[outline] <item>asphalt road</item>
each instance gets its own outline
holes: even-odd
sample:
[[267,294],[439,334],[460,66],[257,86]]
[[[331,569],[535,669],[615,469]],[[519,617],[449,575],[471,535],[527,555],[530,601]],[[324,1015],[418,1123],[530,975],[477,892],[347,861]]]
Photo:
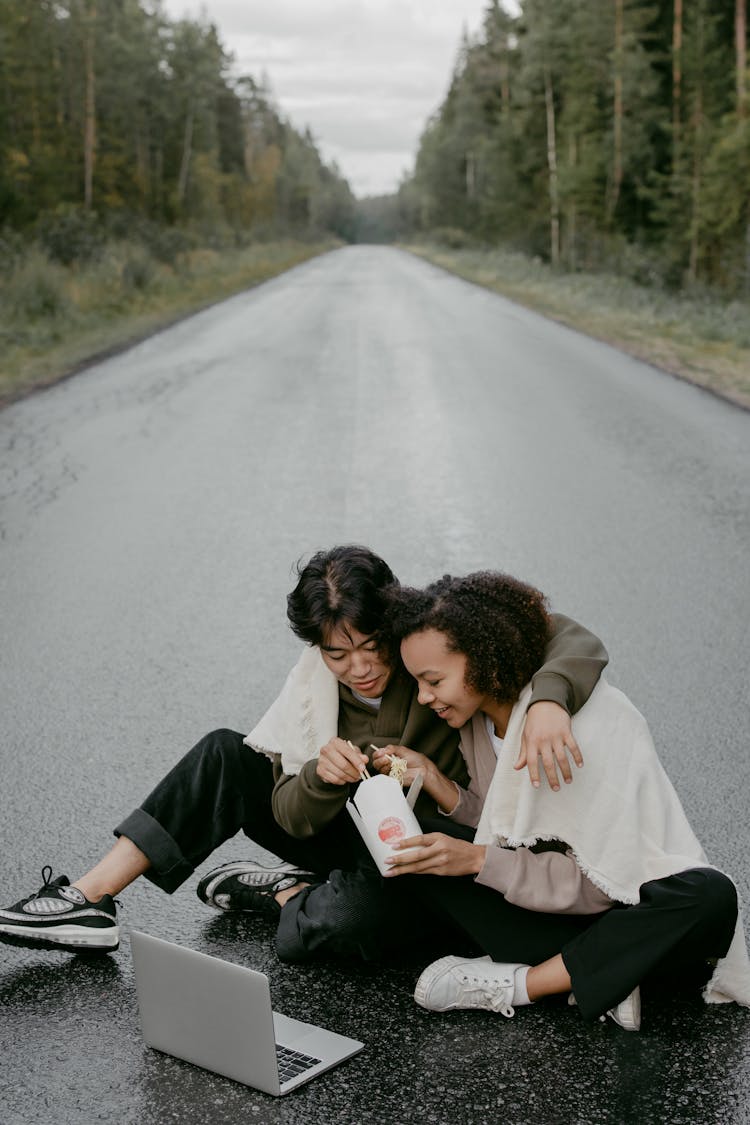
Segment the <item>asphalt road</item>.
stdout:
[[[218,725],[247,730],[276,692],[299,647],[284,623],[294,560],[337,542],[364,541],[386,557],[402,580],[414,582],[483,567],[503,568],[541,586],[558,608],[602,635],[611,653],[610,676],[648,716],[664,761],[709,856],[736,878],[746,905],[750,900],[748,657],[750,414],[391,248],[352,247],[327,255],[179,324],[133,349],[0,413],[0,670],[2,689],[0,864],[3,906],[38,887],[44,863],[75,878],[109,846],[111,828],[199,736]],[[398,965],[281,966],[267,925],[211,915],[194,896],[195,879],[169,898],[144,882],[122,894],[123,943],[117,955],[95,961],[0,946],[0,1119],[4,1124],[118,1122],[443,1123],[744,1122],[750,1120],[750,1012],[675,998],[645,1006],[642,1033],[628,1036],[611,1024],[588,1027],[564,1004],[540,1004],[509,1021],[485,1012],[434,1016],[415,1007],[410,992],[422,961],[406,948]],[[276,1100],[145,1050],[139,1035],[127,932],[135,927],[268,971],[277,1008],[365,1039],[366,1052],[291,1096]],[[217,852],[219,859],[253,854],[240,839]]]

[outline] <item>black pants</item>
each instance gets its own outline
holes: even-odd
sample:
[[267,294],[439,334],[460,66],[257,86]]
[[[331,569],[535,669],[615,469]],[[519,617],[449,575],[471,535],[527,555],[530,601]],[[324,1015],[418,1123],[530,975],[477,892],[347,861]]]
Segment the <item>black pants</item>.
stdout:
[[271,762],[267,757],[243,745],[243,735],[229,730],[217,730],[205,736],[175,765],[143,802],[114,831],[131,839],[146,855],[153,864],[146,877],[169,894],[174,892],[213,851],[241,831],[266,850],[306,870],[325,875],[335,867],[354,869],[367,852],[349,815],[344,809],[323,831],[308,839],[296,839],[281,828],[272,814],[271,797],[274,782]]
[[[706,960],[726,954],[737,917],[736,893],[730,879],[709,869],[698,869],[643,885],[639,905],[617,906],[601,915],[542,914],[508,904],[500,893],[475,883],[471,877],[405,876],[389,880],[381,879],[345,809],[317,836],[296,840],[278,825],[271,810],[272,770],[270,760],[244,746],[239,733],[220,729],[202,739],[114,831],[131,839],[152,862],[146,877],[170,894],[218,847],[241,831],[266,850],[327,880],[295,895],[282,910],[277,936],[278,953],[284,960],[305,960],[324,953],[355,954],[373,958],[412,949],[427,956],[450,952],[468,955],[489,954],[494,960],[536,964],[561,952],[583,1017],[594,1018],[627,996],[634,986],[648,978],[674,976],[678,983],[707,977]],[[472,838],[473,832],[446,820],[423,827]]]
[[243,735],[229,730],[217,730],[203,737],[164,778],[141,804],[115,828],[115,835],[128,837],[151,861],[145,876],[167,893],[173,893],[214,850],[240,832],[275,855],[326,880],[298,894],[283,908],[277,935],[277,949],[283,960],[300,961],[325,953],[356,954],[370,959],[415,946],[436,954],[469,947],[447,918],[438,932],[428,907],[405,897],[395,883],[381,878],[346,810],[342,810],[322,832],[305,839],[296,839],[279,826],[272,813],[273,772],[269,758],[243,745]]
[[[449,878],[434,876],[403,877],[411,886],[411,896],[422,901],[431,914],[441,913],[495,961],[535,965],[561,953],[582,1015],[593,1020],[627,997],[637,984],[655,984],[680,990],[705,984],[712,971],[711,962],[727,954],[737,921],[737,896],[733,883],[721,873],[709,868],[697,868],[641,885],[639,904],[628,906],[620,904],[599,915],[544,914],[509,904],[500,893],[476,883],[471,877]],[[450,834],[472,837],[473,833],[455,826]]]

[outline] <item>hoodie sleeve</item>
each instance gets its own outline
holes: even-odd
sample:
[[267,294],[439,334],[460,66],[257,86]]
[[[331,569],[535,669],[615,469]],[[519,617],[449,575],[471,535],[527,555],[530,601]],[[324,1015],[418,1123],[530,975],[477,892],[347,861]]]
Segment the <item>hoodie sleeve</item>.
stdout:
[[280,758],[274,761],[275,784],[271,800],[274,817],[279,825],[294,838],[307,838],[321,831],[344,808],[351,787],[331,784],[319,778],[316,771],[317,758],[305,763],[297,775],[285,775],[281,769]]
[[545,653],[545,662],[532,678],[532,693],[529,705],[545,700],[557,703],[573,715],[586,703],[608,662],[608,653],[599,638],[572,619],[560,614],[553,614],[551,618],[552,632]]

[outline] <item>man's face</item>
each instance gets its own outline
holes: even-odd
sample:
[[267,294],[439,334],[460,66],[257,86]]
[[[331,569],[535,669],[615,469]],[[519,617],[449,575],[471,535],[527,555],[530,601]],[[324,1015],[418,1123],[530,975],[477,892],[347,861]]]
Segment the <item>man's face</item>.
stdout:
[[340,682],[365,698],[379,698],[386,688],[392,669],[379,653],[376,641],[344,623],[332,631],[320,648],[323,661]]

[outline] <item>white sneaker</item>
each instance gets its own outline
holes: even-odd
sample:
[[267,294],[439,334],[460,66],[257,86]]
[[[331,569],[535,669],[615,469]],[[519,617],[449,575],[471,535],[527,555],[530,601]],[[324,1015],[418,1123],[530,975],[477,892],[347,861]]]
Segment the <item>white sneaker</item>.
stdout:
[[431,1011],[444,1011],[475,1008],[498,1012],[509,1018],[513,1016],[514,972],[522,965],[493,962],[489,956],[475,959],[465,959],[455,956],[446,956],[433,963],[425,969],[417,981],[414,997],[419,1005]]
[[613,1021],[626,1031],[639,1031],[641,1024],[641,1001],[639,987],[635,987],[628,997],[606,1013]]
[[[607,1015],[624,1030],[631,1031],[639,1031],[641,1024],[641,1011],[640,990],[637,986],[627,998],[599,1018],[601,1022],[605,1022]],[[572,1006],[578,1004],[572,991],[568,997],[568,1004]]]

